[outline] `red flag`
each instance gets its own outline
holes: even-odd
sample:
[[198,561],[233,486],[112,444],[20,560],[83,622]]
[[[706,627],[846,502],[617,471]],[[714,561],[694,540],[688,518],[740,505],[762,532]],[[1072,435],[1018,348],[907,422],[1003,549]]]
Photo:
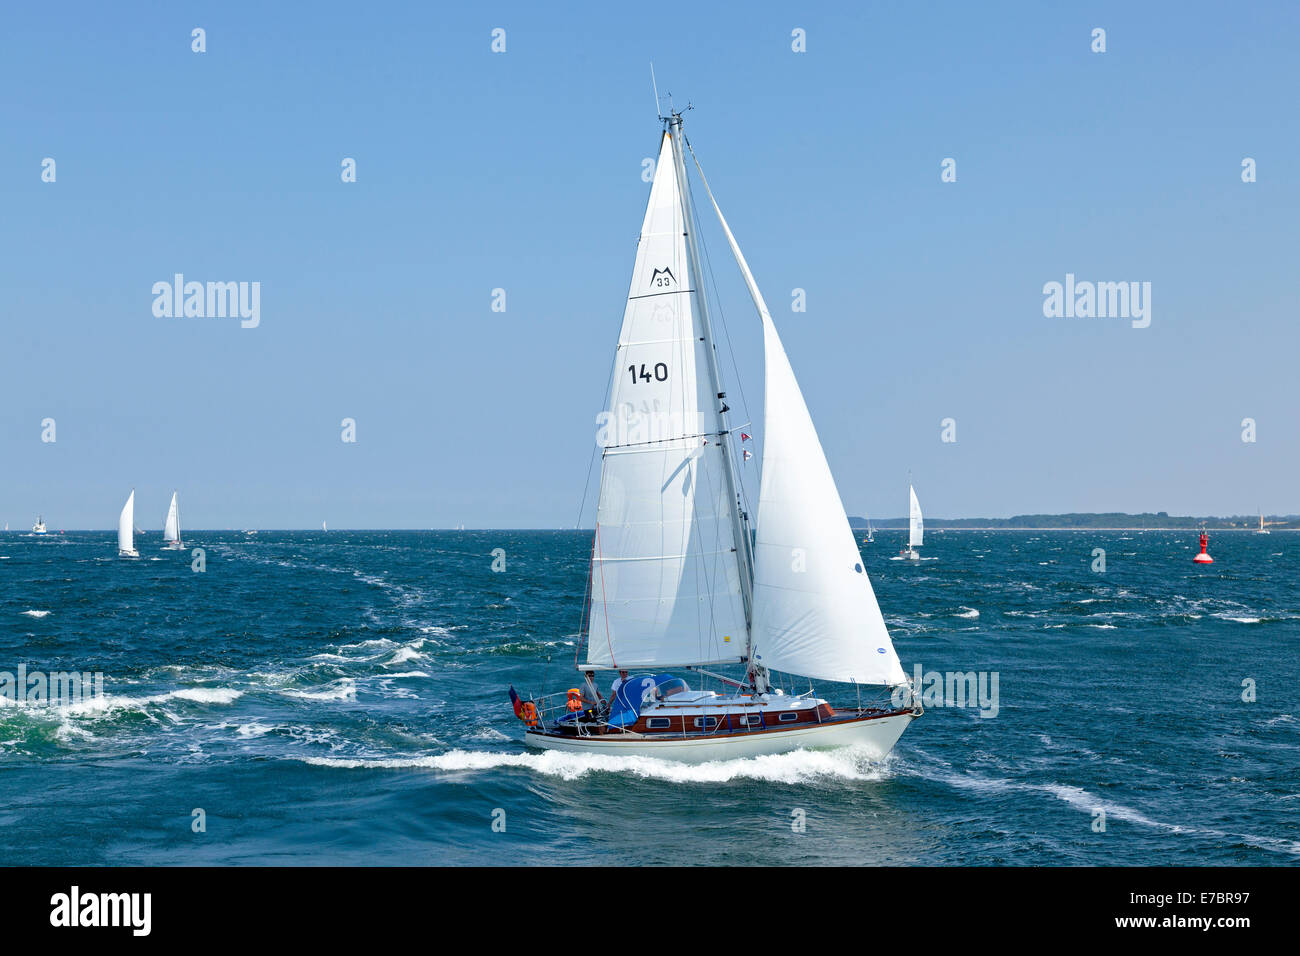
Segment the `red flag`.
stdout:
[[749,440],[751,436],[742,432],[740,437],[741,437],[742,442]]

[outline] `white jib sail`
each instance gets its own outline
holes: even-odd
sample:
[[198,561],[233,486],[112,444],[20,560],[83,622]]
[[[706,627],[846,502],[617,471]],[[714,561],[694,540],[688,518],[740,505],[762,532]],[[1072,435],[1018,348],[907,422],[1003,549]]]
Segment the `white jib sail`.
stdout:
[[174,492],[169,507],[165,522],[164,535],[165,542],[178,541],[180,537],[180,532],[178,502],[178,497],[176,492]]
[[922,546],[923,542],[923,520],[919,502],[913,487],[909,485],[910,500],[909,547],[914,548]]
[[709,197],[762,320],[765,357],[765,414],[758,517],[756,533],[752,637],[756,661],[766,667],[818,679],[892,685],[906,681],[856,545],[838,491],[801,392],[768,309],[738,245],[710,191]]
[[119,551],[128,552],[134,551],[133,542],[134,520],[134,490],[132,490],[120,514],[118,532],[118,541]]
[[646,211],[618,345],[607,410],[600,418],[597,441],[603,448],[600,494],[592,553],[586,663],[593,668],[661,667],[736,661],[744,656],[747,632],[724,458],[721,451],[719,406],[707,374],[704,334],[694,303],[697,278],[691,274],[684,238],[686,223],[669,134],[665,132]]

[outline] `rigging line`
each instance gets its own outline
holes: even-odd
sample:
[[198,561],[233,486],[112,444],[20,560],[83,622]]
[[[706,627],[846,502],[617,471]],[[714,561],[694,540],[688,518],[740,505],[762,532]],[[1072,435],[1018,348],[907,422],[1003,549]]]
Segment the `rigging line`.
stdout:
[[[717,592],[721,591],[726,601],[726,611],[735,612],[735,600],[740,597],[739,593],[732,594],[729,587],[728,562],[734,558],[738,571],[740,558],[739,547],[733,540],[731,548],[724,549],[725,540],[721,521],[714,520],[714,547],[708,572],[710,634],[714,648],[721,652],[722,646],[719,642]],[[716,502],[720,491],[725,495],[725,488],[715,490],[713,469],[706,468],[705,482],[710,492],[709,501]],[[718,466],[726,467],[719,452]],[[729,541],[733,537],[728,530],[725,538]],[[740,613],[742,621],[744,616],[742,606]],[[721,514],[714,513],[716,518],[720,518]],[[734,623],[733,618],[726,623]]]
[[[604,611],[606,629],[607,643],[609,648],[611,663],[617,666],[612,647],[612,640],[609,633],[608,610],[608,605],[605,588],[603,561],[601,567],[602,603]],[[594,541],[598,546],[599,536],[599,523],[597,520],[594,536]]]
[[583,646],[589,641],[590,630],[589,625],[589,614],[592,596],[592,576],[594,564],[595,544],[595,538],[594,533],[587,567],[587,576],[581,617],[578,630],[578,638],[576,642],[574,663],[577,667]]
[[[713,286],[714,294],[729,352],[737,385],[746,417],[752,419],[743,385],[743,379],[739,371],[722,303],[703,230],[699,230],[699,239],[703,250],[710,282]],[[683,139],[701,176],[707,190],[707,182],[704,177],[700,163],[687,137],[683,134]],[[747,513],[753,514],[750,508],[746,484],[742,474],[741,491]],[[696,214],[697,221],[700,219],[693,192],[691,198],[692,207]],[[741,447],[742,469],[744,464],[743,441]],[[755,445],[755,453],[759,451],[757,439]]]
[[[589,492],[590,482],[597,450],[600,446],[593,441],[584,487],[575,529],[580,528],[583,513],[585,509],[585,504]],[[605,399],[601,404],[608,404],[608,400],[612,395],[619,357],[619,351],[617,347],[611,360],[609,375],[604,393]]]
[[[713,520],[714,536],[712,556],[715,567],[710,568],[702,548],[696,555],[697,572],[704,582],[709,604],[708,613],[709,624],[708,633],[708,643],[716,647],[717,628],[714,601],[714,578],[712,572],[716,570],[716,564],[719,559],[720,545],[717,522]],[[705,484],[710,493],[708,501],[712,502],[716,500],[706,455],[702,454],[698,460],[695,469],[696,474],[692,477],[693,509],[698,516],[697,502],[699,497],[699,472],[703,471]],[[702,623],[703,611],[697,599],[696,603],[697,628],[697,656],[704,660],[706,642],[705,633]],[[699,523],[697,518],[695,525],[698,530]]]

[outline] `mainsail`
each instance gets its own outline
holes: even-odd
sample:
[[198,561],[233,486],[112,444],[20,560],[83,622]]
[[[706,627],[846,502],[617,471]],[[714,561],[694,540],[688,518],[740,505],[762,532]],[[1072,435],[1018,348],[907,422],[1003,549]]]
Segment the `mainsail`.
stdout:
[[132,490],[120,514],[118,530],[118,543],[119,551],[129,553],[134,551],[133,540],[134,518],[134,490]]
[[180,531],[178,501],[177,493],[174,491],[165,521],[164,536],[165,542],[180,541]]
[[753,660],[765,667],[819,679],[894,686],[906,681],[852,534],[836,485],[803,397],[770,314],[747,263],[701,172],[701,178],[761,319],[764,336],[765,368],[765,426],[757,527],[755,539],[752,626]]
[[597,440],[603,448],[600,494],[592,549],[589,611],[586,622],[587,668],[665,667],[740,661],[748,647],[746,607],[748,546],[737,511],[724,420],[702,292],[687,242],[691,223],[679,151],[675,156],[672,131],[664,133],[643,224],[615,360],[607,410],[602,414]]
[[922,546],[923,542],[923,520],[919,502],[913,486],[909,485],[910,501],[909,547],[914,548]]

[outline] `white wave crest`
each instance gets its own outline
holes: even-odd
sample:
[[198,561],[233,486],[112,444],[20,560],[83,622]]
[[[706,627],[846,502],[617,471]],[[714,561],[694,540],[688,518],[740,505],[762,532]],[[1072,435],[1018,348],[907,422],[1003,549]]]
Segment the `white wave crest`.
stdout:
[[300,699],[313,700],[331,700],[356,699],[356,687],[355,680],[351,678],[343,678],[338,681],[325,685],[320,689],[310,691],[298,690],[285,690],[281,692],[283,695]]
[[65,705],[58,709],[72,716],[100,715],[118,710],[143,710],[150,706],[174,700],[184,700],[197,703],[220,704],[231,703],[243,695],[242,691],[226,688],[185,688],[160,694],[141,697],[110,695],[89,698],[76,703]]
[[480,771],[507,768],[524,769],[570,781],[595,772],[622,773],[675,783],[724,783],[736,780],[751,780],[794,785],[827,778],[848,781],[877,781],[889,778],[888,761],[882,763],[855,747],[828,751],[797,750],[791,753],[690,764],[645,757],[574,754],[552,751],[517,753],[455,750],[439,755],[398,758],[358,758],[309,757],[299,758],[312,765],[351,769],[391,769],[422,768],[445,771]]

